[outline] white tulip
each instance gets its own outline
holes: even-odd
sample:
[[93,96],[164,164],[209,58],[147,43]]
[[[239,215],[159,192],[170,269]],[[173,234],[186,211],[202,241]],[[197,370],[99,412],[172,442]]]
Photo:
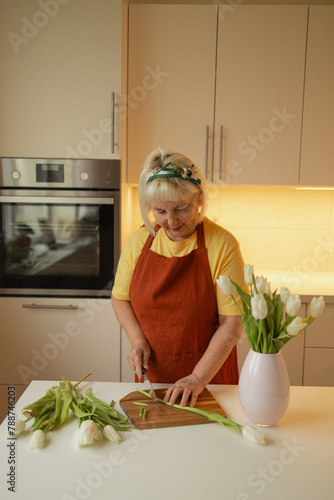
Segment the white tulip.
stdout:
[[267,304],[262,294],[255,294],[251,299],[251,304],[252,314],[255,319],[263,319],[267,316],[268,312],[268,309]]
[[219,287],[221,291],[224,295],[232,295],[234,291],[233,287],[230,281],[226,276],[220,274],[219,279],[216,280]]
[[15,435],[18,435],[25,430],[26,425],[24,421],[22,420],[18,420],[15,425]]
[[286,288],[285,287],[281,287],[280,293],[281,301],[284,304],[286,304],[291,295],[290,291]]
[[257,275],[255,282],[258,293],[263,294],[265,291],[267,280],[267,278],[265,278],[262,276],[258,277]]
[[39,429],[32,433],[29,446],[30,449],[39,449],[43,447],[44,443],[45,435],[43,431]]
[[265,435],[257,429],[252,426],[248,425],[245,425],[242,429],[242,433],[243,437],[252,442],[256,444],[263,445],[265,444]]
[[265,288],[264,293],[268,295],[271,299],[272,298],[271,285],[270,281],[269,283],[268,281],[265,286]]
[[75,431],[75,432],[73,436],[73,439],[76,445],[80,447],[82,446],[91,445],[96,437],[97,436],[95,423],[91,420],[86,420],[81,423],[80,428]]
[[292,322],[288,325],[286,330],[289,335],[293,336],[297,336],[300,332],[302,330],[306,327],[306,324],[304,323],[302,318],[298,316],[296,316]]
[[254,285],[253,284],[254,269],[252,265],[245,265],[244,268],[244,275],[245,283],[250,286]]
[[119,444],[121,441],[121,439],[119,435],[112,425],[108,425],[106,426],[105,426],[102,432],[103,436],[115,444]]
[[296,316],[301,306],[301,300],[299,296],[300,295],[290,295],[289,299],[288,299],[285,308],[286,306],[286,313],[290,316]]
[[322,296],[317,298],[315,297],[312,299],[308,309],[309,315],[315,318],[319,316],[323,311],[325,306],[325,302]]

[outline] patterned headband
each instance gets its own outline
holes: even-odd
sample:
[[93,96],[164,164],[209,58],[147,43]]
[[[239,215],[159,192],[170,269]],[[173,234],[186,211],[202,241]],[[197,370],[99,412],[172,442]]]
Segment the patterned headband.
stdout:
[[147,180],[146,184],[150,182],[154,179],[163,178],[182,178],[191,182],[199,185],[201,184],[201,180],[193,175],[192,168],[193,170],[194,164],[190,167],[186,166],[187,167],[182,167],[173,163],[169,162],[169,163],[155,171],[155,173],[150,176]]

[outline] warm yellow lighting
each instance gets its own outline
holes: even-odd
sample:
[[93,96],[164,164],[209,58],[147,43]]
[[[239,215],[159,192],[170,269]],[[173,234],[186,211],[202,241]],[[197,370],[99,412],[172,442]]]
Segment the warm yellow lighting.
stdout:
[[334,190],[334,187],[307,187],[297,186],[293,188],[297,190],[330,190],[328,191]]

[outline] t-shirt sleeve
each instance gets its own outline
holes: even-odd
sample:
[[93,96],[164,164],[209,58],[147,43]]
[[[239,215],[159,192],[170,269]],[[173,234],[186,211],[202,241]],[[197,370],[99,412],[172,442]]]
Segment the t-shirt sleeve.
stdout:
[[130,297],[129,295],[132,278],[134,270],[142,249],[148,236],[148,231],[144,228],[140,228],[132,234],[125,245],[120,257],[117,268],[112,294],[116,299],[130,301]]
[[[232,233],[209,220],[206,220],[205,231],[206,243],[213,282],[216,292],[218,313],[222,315],[239,315],[240,312],[232,297],[224,295],[220,290],[216,280],[218,279],[220,275],[224,275],[230,278],[244,290],[248,292],[248,288],[244,280],[244,263],[239,243]],[[237,293],[234,293],[234,297],[242,311],[242,305]]]

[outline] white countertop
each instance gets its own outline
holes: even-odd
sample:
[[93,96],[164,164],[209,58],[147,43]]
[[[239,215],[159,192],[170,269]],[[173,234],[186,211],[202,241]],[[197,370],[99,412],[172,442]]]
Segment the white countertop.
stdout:
[[[240,500],[261,499],[266,500],[333,499],[334,478],[332,469],[334,454],[334,387],[292,387],[288,411],[276,426],[262,429],[267,438],[267,446],[254,445],[234,432],[216,423],[142,431],[136,430],[122,434],[123,440],[119,446],[105,440],[96,442],[92,446],[80,449],[75,447],[72,437],[77,426],[76,421],[70,419],[66,425],[53,433],[47,434],[45,447],[41,450],[29,450],[30,434],[19,436],[14,443],[16,493],[7,492],[6,475],[9,471],[9,444],[13,441],[7,433],[7,418],[2,424],[0,430],[0,499],[68,500],[79,499],[102,500],[106,499],[125,500],[204,500]],[[248,422],[239,404],[236,386],[210,386],[208,388],[230,417],[242,425]],[[136,388],[139,384],[97,382],[80,384],[82,391],[93,384],[93,395],[107,402],[116,401],[115,407],[120,410],[118,401]],[[59,382],[33,381],[16,404],[17,419],[21,418],[21,408],[44,395],[47,389]]]

